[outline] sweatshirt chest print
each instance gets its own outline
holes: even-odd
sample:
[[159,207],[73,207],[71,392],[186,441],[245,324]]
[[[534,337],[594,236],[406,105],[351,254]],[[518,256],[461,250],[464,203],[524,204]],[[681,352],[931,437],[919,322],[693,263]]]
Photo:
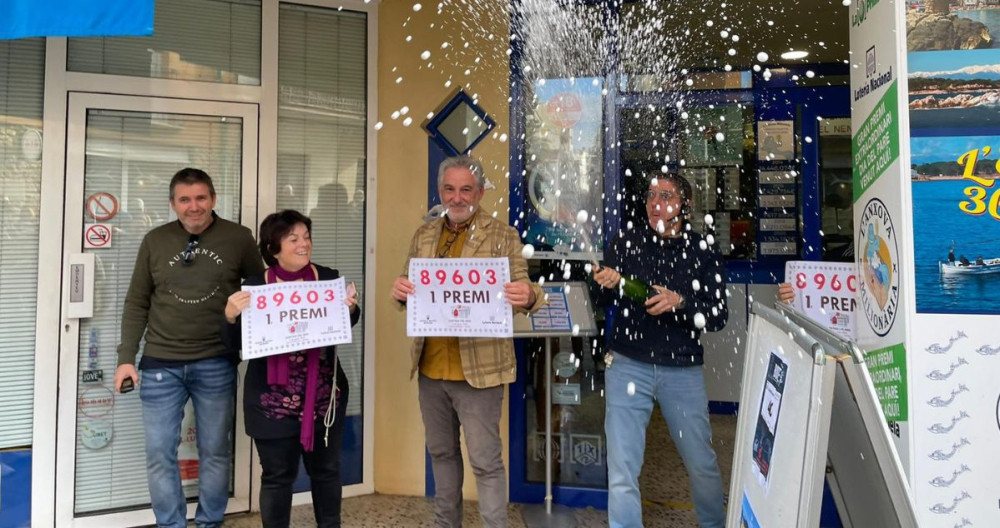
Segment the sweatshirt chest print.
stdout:
[[[179,302],[185,304],[199,304],[208,300],[219,294],[221,287],[218,280],[219,270],[224,263],[220,255],[210,249],[200,247],[193,249],[194,265],[186,266],[183,261],[183,252],[179,252],[168,259],[169,274],[170,278],[167,284],[167,291]],[[213,262],[215,266],[205,265]],[[199,262],[202,266],[196,266]]]
[[[213,261],[218,265],[223,265],[223,260],[220,255],[209,249],[201,247],[197,247],[193,249],[193,253],[196,258],[204,256]],[[170,267],[183,263],[183,257],[184,251],[181,251],[171,257],[168,263]]]

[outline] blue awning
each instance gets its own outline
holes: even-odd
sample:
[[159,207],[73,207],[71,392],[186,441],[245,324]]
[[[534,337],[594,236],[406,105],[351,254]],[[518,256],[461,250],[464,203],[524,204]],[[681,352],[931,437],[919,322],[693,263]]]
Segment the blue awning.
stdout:
[[154,0],[1,0],[0,5],[0,39],[13,39],[29,37],[60,36],[152,36],[154,19]]

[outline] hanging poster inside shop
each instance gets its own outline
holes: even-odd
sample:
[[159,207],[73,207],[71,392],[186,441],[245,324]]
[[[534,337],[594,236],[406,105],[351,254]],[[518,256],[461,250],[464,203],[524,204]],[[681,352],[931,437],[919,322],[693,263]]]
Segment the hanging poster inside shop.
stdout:
[[526,179],[524,188],[520,189],[524,205],[524,241],[535,246],[534,258],[548,258],[588,260],[595,254],[599,259],[603,254],[602,238],[599,233],[603,223],[603,137],[604,130],[602,97],[603,79],[596,78],[542,79],[533,84],[534,98],[528,97],[530,107],[526,109]]
[[758,125],[758,160],[783,161],[794,159],[795,155],[794,121],[759,121]]

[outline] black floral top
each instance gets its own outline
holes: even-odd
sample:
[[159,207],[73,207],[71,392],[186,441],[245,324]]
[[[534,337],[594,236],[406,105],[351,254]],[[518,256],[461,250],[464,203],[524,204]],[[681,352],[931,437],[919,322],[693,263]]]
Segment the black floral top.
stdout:
[[[284,386],[267,384],[267,358],[249,360],[246,371],[243,401],[246,433],[253,438],[273,439],[299,436],[300,432],[305,393],[307,366],[307,351],[284,354],[280,356],[290,362],[288,384]],[[312,419],[316,421],[316,439],[322,439],[322,422],[328,406],[333,377],[335,347],[331,346],[323,350],[320,357],[319,380],[314,415]],[[347,380],[342,368],[338,364],[336,373],[337,383],[337,398],[336,421],[342,421],[349,392]],[[230,325],[223,320],[223,340],[232,351],[237,354],[241,346],[241,322],[238,318],[235,324]],[[317,265],[318,280],[333,280],[339,278],[339,273],[335,270]],[[245,280],[244,285],[261,285],[265,283],[264,273]],[[360,308],[350,315],[352,326],[358,322],[361,312]]]

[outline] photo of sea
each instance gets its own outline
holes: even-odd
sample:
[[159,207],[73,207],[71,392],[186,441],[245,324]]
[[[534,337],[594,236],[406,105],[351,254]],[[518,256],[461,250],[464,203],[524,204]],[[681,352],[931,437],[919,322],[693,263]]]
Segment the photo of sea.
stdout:
[[[1000,152],[1000,136],[973,136],[969,137],[931,137],[911,139],[912,163],[912,185],[916,304],[918,313],[975,314],[1000,314],[1000,301],[996,295],[1000,290],[1000,269],[995,273],[942,273],[940,263],[948,261],[949,250],[954,249],[956,260],[964,256],[973,264],[979,256],[987,261],[1000,256],[1000,222],[987,212],[977,216],[965,213],[959,207],[960,203],[968,200],[964,189],[977,186],[976,182],[961,177],[962,169],[955,160],[969,150],[990,146]],[[976,165],[975,175],[989,179],[1000,178],[995,167],[997,156],[991,155]],[[986,204],[994,192],[1000,192],[1000,179],[996,185],[986,189]]]
[[952,14],[956,15],[959,17],[982,23],[989,29],[989,33],[993,40],[992,45],[993,48],[1000,48],[1000,42],[997,41],[1000,39],[1000,10],[995,6],[991,9],[970,9],[952,10]]
[[1000,48],[974,50],[912,52],[908,54],[908,72],[910,121],[911,129],[946,129],[950,130],[1000,128]]

